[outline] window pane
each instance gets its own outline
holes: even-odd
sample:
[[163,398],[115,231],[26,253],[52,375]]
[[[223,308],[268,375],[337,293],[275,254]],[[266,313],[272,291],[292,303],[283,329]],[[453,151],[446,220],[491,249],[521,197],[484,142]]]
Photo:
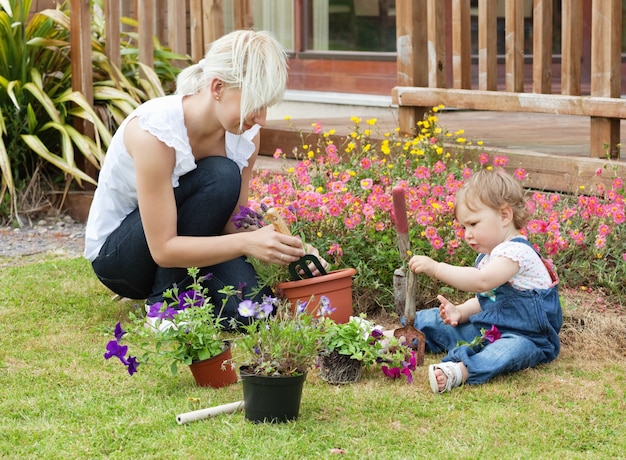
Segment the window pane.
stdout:
[[396,42],[395,11],[395,0],[308,0],[307,5],[308,17],[307,49],[319,51],[355,51],[378,52],[395,52]]
[[[255,0],[253,3],[253,18],[255,30],[265,30],[270,31],[287,51],[294,51],[293,12],[293,0]],[[234,30],[234,0],[226,0],[223,2],[225,34]]]

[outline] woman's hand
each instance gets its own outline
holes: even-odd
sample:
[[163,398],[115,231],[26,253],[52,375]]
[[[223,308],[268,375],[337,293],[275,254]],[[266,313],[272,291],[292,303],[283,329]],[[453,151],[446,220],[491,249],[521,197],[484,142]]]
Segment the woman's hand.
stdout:
[[265,262],[283,265],[287,265],[298,260],[306,254],[301,240],[297,237],[280,233],[276,231],[272,225],[268,225],[259,229],[246,233],[246,237],[249,238],[246,251],[247,255]]
[[[309,244],[306,244],[306,253],[314,255],[318,259],[324,270],[328,270],[329,264],[326,260],[321,257],[318,249]],[[313,276],[317,276],[322,275],[316,265],[311,263],[311,264],[307,265]]]

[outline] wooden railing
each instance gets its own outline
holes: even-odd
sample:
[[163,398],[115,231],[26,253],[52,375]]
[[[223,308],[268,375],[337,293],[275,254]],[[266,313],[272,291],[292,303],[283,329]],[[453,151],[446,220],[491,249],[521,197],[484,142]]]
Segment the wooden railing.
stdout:
[[[621,99],[622,0],[591,1],[591,80],[590,95],[581,95],[581,67],[583,12],[583,0],[562,1],[561,73],[560,94],[551,94],[553,61],[552,42],[553,0],[533,0],[533,31],[532,92],[524,92],[524,33],[523,0],[505,0],[505,88],[498,88],[497,77],[496,0],[478,0],[478,88],[471,88],[470,21],[470,0],[396,0],[398,86],[393,89],[392,98],[399,107],[399,123],[402,131],[411,132],[427,110],[439,104],[449,107],[479,110],[578,115],[590,117],[590,156],[598,158],[619,158],[620,120],[626,118],[626,100]],[[452,33],[451,40],[446,40],[446,21]],[[452,72],[452,87],[446,87],[447,75]],[[452,60],[445,59],[448,52]],[[446,68],[449,61],[452,69]]]
[[[138,23],[138,37],[139,61],[151,67],[153,63],[154,35],[174,52],[183,55],[190,55],[193,61],[197,62],[204,56],[206,45],[224,34],[224,23],[223,0],[104,0],[104,7],[106,46],[106,53],[113,63],[119,66],[121,61],[120,52],[121,16],[136,18]],[[93,97],[91,87],[92,78],[91,51],[91,19],[90,0],[70,0],[71,21],[72,71],[74,89],[82,92],[90,101]],[[234,0],[233,8],[234,24],[236,29],[252,27],[252,0]]]

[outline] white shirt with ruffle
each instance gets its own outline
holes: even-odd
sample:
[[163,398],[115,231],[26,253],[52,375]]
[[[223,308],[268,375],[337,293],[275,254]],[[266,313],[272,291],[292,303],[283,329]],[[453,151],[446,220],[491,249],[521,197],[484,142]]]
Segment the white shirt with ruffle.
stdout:
[[[136,176],[134,162],[127,150],[123,140],[125,128],[131,119],[138,117],[140,127],[149,132],[165,144],[174,149],[176,158],[171,180],[174,188],[178,186],[180,177],[195,169],[196,165],[185,126],[182,102],[184,95],[172,95],[151,100],[141,105],[127,117],[116,132],[108,149],[103,166],[99,175],[98,186],[95,192],[86,227],[84,257],[90,261],[95,259],[108,236],[117,229],[126,216],[136,209],[138,205]],[[235,162],[241,170],[248,166],[248,161],[256,148],[252,140],[260,129],[259,124],[240,135],[236,135],[226,131],[225,140],[226,156]]]

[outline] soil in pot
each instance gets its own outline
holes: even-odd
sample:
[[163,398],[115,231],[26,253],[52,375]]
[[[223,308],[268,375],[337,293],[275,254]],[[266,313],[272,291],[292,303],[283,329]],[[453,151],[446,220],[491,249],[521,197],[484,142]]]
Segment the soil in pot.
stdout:
[[346,355],[342,355],[335,350],[331,352],[332,353],[320,355],[318,360],[319,366],[319,374],[321,379],[331,384],[346,384],[358,382],[360,380],[362,372],[362,362],[358,360],[352,359]]

